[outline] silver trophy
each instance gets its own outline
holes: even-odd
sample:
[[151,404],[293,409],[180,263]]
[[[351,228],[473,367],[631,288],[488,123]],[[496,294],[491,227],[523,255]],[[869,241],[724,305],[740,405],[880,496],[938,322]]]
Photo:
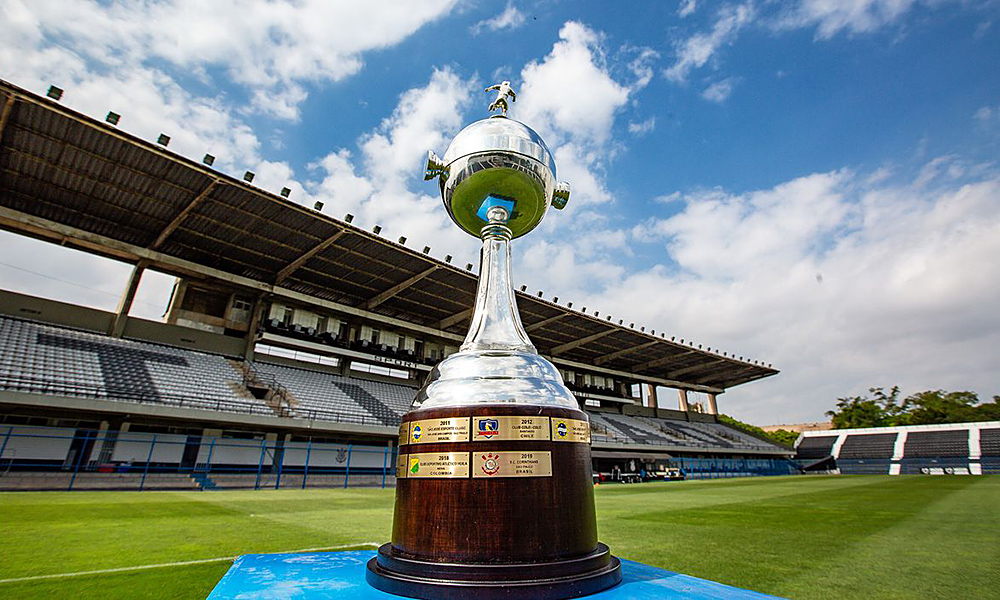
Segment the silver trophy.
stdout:
[[416,598],[570,598],[609,588],[621,580],[620,562],[598,541],[591,469],[589,420],[551,362],[538,355],[520,321],[511,280],[509,241],[534,229],[551,206],[561,210],[569,199],[569,184],[556,181],[553,157],[540,136],[526,125],[506,117],[507,101],[516,98],[508,81],[486,89],[498,93],[489,110],[501,113],[469,125],[456,136],[442,158],[429,152],[425,179],[438,179],[444,205],[453,221],[467,233],[482,238],[481,269],[471,326],[461,349],[436,365],[401,424],[392,538],[368,564],[367,579],[374,588]]

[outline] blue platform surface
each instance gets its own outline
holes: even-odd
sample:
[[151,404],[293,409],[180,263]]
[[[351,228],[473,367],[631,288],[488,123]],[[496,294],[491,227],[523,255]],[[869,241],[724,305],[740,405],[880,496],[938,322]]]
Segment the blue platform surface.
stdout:
[[[374,589],[365,582],[366,562],[376,555],[375,551],[333,552],[289,554],[249,554],[238,557],[211,593],[208,600],[239,599],[256,600],[289,598],[308,600],[333,598],[349,600],[372,599],[399,599],[399,597]],[[649,566],[623,559],[623,582],[617,586],[585,598],[597,600],[704,599],[729,600],[761,599],[774,597]]]

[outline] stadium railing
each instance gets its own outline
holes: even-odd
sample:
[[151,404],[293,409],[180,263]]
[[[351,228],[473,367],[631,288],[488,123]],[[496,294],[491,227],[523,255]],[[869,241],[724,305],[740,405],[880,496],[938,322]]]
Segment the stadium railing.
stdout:
[[0,490],[98,490],[192,489],[196,490],[329,487],[385,487],[395,485],[396,448],[352,444],[305,441],[286,443],[282,440],[224,438],[131,432],[80,430],[73,432],[53,428],[53,433],[39,433],[46,428],[0,425]]
[[163,393],[158,393],[155,397],[134,393],[127,394],[117,393],[110,395],[104,386],[68,381],[57,381],[21,375],[5,374],[0,376],[0,390],[17,391],[46,395],[60,395],[130,403],[167,405],[182,408],[191,408],[233,413],[287,417],[365,425],[386,426],[382,421],[374,417],[346,414],[330,410],[294,408],[276,411],[262,401],[256,399],[243,401],[229,400]]

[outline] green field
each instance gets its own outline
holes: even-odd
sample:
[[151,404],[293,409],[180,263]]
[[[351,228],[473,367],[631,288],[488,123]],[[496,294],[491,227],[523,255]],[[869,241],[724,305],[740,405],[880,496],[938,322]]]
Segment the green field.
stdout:
[[[741,479],[599,487],[596,491],[601,539],[619,556],[721,582],[795,598],[1000,598],[1000,477],[842,476]],[[391,529],[392,490],[332,490],[232,492],[0,493],[0,598],[204,598],[229,566],[228,560],[106,574],[16,581],[8,579],[223,557],[246,553],[273,552],[387,541]]]

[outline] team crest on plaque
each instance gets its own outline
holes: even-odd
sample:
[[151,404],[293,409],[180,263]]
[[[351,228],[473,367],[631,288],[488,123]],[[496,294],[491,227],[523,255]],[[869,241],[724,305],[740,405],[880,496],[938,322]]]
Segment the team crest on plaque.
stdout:
[[478,426],[477,437],[489,439],[495,436],[499,433],[499,421],[496,419],[478,419]]
[[481,469],[487,475],[495,475],[500,469],[500,465],[498,461],[498,456],[494,454],[486,454],[482,456],[483,462]]

